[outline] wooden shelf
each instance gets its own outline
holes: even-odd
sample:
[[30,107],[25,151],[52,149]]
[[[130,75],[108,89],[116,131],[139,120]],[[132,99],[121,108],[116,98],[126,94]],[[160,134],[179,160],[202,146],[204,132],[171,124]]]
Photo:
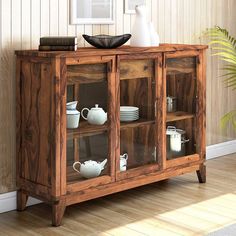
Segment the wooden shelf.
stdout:
[[132,122],[121,122],[120,127],[121,131],[122,129],[133,128],[138,127],[140,126],[154,124],[155,122],[155,120],[139,119],[139,120]]
[[[107,123],[103,125],[92,125],[87,122],[88,121],[83,121],[79,123],[79,128],[75,129],[67,129],[67,138],[69,139],[87,136],[99,134],[106,132],[108,130]],[[167,113],[167,117],[166,122],[171,122],[181,120],[190,119],[195,117],[195,115],[193,114],[181,111],[171,113]],[[140,126],[154,124],[156,120],[152,120],[140,119],[139,120],[132,122],[122,122],[120,123],[120,127],[121,131],[123,129],[139,127]]]
[[67,129],[67,138],[70,139],[78,137],[90,136],[92,134],[94,135],[104,133],[106,130],[107,132],[107,123],[106,123],[103,125],[92,125],[87,122],[87,121],[83,121],[79,123],[79,127],[76,129]]
[[176,111],[178,112],[168,113],[167,114],[166,122],[171,122],[180,120],[191,119],[195,117],[195,115],[194,114],[181,111]]
[[[67,139],[71,139],[75,138],[82,137],[99,134],[106,132],[108,130],[107,123],[106,123],[103,125],[92,125],[85,121],[81,121],[79,125],[79,128],[75,129],[67,129]],[[120,127],[120,129],[124,129],[138,127],[140,126],[153,124],[156,122],[153,120],[139,119],[139,120],[132,122],[121,122]]]

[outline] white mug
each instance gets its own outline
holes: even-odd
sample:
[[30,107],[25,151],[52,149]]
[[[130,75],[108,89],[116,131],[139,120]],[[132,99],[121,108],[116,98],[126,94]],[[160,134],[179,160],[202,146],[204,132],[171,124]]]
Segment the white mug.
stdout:
[[67,128],[69,129],[73,129],[78,128],[79,124],[80,116],[80,112],[76,110],[68,110],[66,111],[67,115]]

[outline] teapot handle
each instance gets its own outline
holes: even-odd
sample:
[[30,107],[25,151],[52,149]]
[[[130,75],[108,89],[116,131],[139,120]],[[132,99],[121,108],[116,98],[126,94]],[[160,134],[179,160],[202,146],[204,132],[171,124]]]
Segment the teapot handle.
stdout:
[[[87,108],[83,108],[81,112],[81,116],[86,120],[88,120],[87,117],[86,118],[83,114],[84,111],[88,111],[89,113],[89,109]],[[88,117],[88,112],[87,115]]]
[[76,162],[73,164],[73,168],[76,172],[80,173],[80,171],[76,169],[76,165],[79,164],[81,167],[81,163],[80,162]]
[[123,155],[126,161],[128,160],[128,154],[126,153]]

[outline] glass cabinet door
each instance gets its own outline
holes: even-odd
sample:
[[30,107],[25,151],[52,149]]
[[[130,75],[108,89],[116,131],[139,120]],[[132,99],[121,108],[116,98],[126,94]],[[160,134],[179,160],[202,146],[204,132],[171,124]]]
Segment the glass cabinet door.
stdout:
[[[198,72],[198,56],[196,56],[176,57],[173,54],[167,55],[166,62],[166,132],[166,153],[167,165],[171,165],[171,161],[176,164],[179,160],[179,164],[182,164],[181,158],[187,156],[189,161],[193,161],[199,159],[199,155],[195,155],[197,152],[197,145],[198,121],[199,123],[197,110],[198,102],[198,78],[197,80]],[[188,159],[182,159],[183,163]]]
[[[111,136],[114,135],[114,129],[111,120],[114,120],[113,107],[114,103],[109,102],[114,100],[115,93],[113,83],[115,84],[112,59],[108,60],[103,59],[97,63],[89,64],[68,65],[67,68],[67,186],[72,186],[78,190],[87,186],[103,184],[111,182],[114,178],[114,172],[111,167],[115,159],[115,153],[111,151]],[[76,117],[79,116],[79,120],[78,127],[76,126],[77,122]],[[79,102],[73,107],[74,101]]]
[[119,111],[120,129],[120,157],[117,163],[117,168],[118,178],[123,178],[131,177],[142,174],[148,171],[153,171],[158,169],[157,144],[156,134],[157,130],[157,126],[156,122],[157,118],[156,114],[157,86],[156,82],[158,75],[156,68],[160,59],[160,55],[146,58],[136,58],[134,55],[129,58],[128,56],[120,56],[118,63],[119,67],[119,93],[120,107]]

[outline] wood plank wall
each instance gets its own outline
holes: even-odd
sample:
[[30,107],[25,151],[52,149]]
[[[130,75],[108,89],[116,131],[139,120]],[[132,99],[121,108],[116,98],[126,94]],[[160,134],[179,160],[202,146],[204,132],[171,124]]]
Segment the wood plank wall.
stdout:
[[[115,6],[116,8],[115,25],[79,25],[75,26],[69,24],[69,0],[0,0],[0,103],[0,193],[11,191],[15,189],[15,101],[15,94],[14,71],[15,67],[14,50],[19,49],[24,49],[37,48],[40,36],[57,35],[79,35],[79,45],[83,47],[87,45],[81,37],[81,33],[92,34],[121,34],[130,32],[135,18],[135,15],[127,15],[123,14],[123,0],[116,0]],[[148,19],[153,21],[155,28],[159,31],[161,42],[172,43],[205,43],[198,37],[205,28],[217,25],[228,28],[232,34],[236,35],[236,0],[147,0]],[[226,112],[236,107],[236,103],[235,94],[225,88],[221,79],[218,78],[221,64],[217,59],[212,59],[208,54],[207,83],[207,141],[208,145],[232,139],[234,138],[232,129],[226,132],[222,132],[219,127],[219,118]]]

